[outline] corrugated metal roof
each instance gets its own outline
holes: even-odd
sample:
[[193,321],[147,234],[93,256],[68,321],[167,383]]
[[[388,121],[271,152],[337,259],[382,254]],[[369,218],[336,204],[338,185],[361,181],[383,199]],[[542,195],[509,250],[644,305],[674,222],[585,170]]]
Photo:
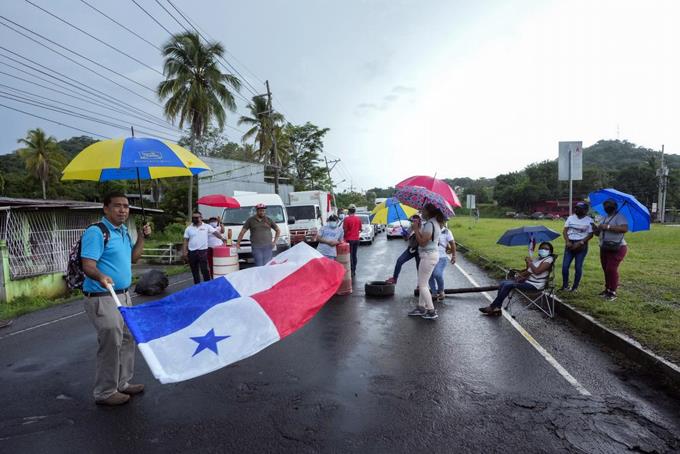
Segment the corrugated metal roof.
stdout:
[[[42,209],[53,208],[51,209],[61,208],[77,210],[101,210],[103,205],[98,202],[77,201],[69,200],[51,200],[19,198],[0,197],[0,210],[15,209]],[[163,210],[145,207],[145,211],[151,213],[162,213]],[[141,212],[141,208],[136,206],[130,206],[131,212]]]

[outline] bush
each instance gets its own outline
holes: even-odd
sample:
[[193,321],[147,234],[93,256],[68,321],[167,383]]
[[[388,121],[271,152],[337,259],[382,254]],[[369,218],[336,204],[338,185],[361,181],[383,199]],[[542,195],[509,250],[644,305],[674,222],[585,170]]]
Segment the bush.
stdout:
[[185,225],[178,223],[172,223],[167,225],[163,231],[159,233],[155,233],[152,238],[156,242],[165,242],[174,243],[182,241],[183,235],[185,229]]

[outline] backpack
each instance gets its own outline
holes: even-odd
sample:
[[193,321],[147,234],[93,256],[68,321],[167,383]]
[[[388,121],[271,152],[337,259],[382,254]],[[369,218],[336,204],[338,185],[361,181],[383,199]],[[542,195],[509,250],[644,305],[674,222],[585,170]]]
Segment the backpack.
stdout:
[[[65,277],[67,287],[71,290],[82,289],[85,277],[82,265],[82,259],[81,255],[82,249],[82,236],[74,243],[70,249]],[[101,231],[104,237],[104,248],[107,244],[109,239],[109,231],[105,224],[100,222],[89,225],[88,227],[97,226]]]

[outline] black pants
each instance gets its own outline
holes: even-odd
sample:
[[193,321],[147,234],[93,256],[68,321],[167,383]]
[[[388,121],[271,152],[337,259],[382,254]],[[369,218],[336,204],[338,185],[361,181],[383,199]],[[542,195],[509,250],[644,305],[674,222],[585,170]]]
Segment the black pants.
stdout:
[[356,273],[357,259],[357,254],[360,242],[359,240],[350,240],[348,242],[350,246],[351,266],[351,272],[353,276]]
[[199,269],[200,267],[200,271],[203,276],[203,281],[208,281],[211,279],[210,272],[208,264],[208,254],[207,250],[196,250],[194,251],[189,251],[188,256],[189,263],[191,270],[193,276],[194,284],[197,284],[201,282],[200,278]]

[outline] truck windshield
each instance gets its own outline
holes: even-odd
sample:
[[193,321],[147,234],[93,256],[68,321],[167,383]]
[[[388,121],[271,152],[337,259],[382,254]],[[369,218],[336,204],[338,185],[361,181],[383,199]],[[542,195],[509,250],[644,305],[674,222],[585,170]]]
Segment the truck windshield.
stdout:
[[364,225],[366,225],[370,224],[370,219],[368,215],[361,215],[357,216],[361,219],[361,223]]
[[306,206],[290,206],[286,207],[287,212],[289,217],[293,217],[297,220],[312,220],[316,218],[315,207],[312,205],[308,205]]
[[[256,214],[256,210],[254,206],[248,206],[250,207],[230,208],[225,210],[223,216],[223,223],[226,225],[243,225],[248,218]],[[285,219],[282,206],[268,206],[266,209],[266,215],[277,223],[284,223]]]

